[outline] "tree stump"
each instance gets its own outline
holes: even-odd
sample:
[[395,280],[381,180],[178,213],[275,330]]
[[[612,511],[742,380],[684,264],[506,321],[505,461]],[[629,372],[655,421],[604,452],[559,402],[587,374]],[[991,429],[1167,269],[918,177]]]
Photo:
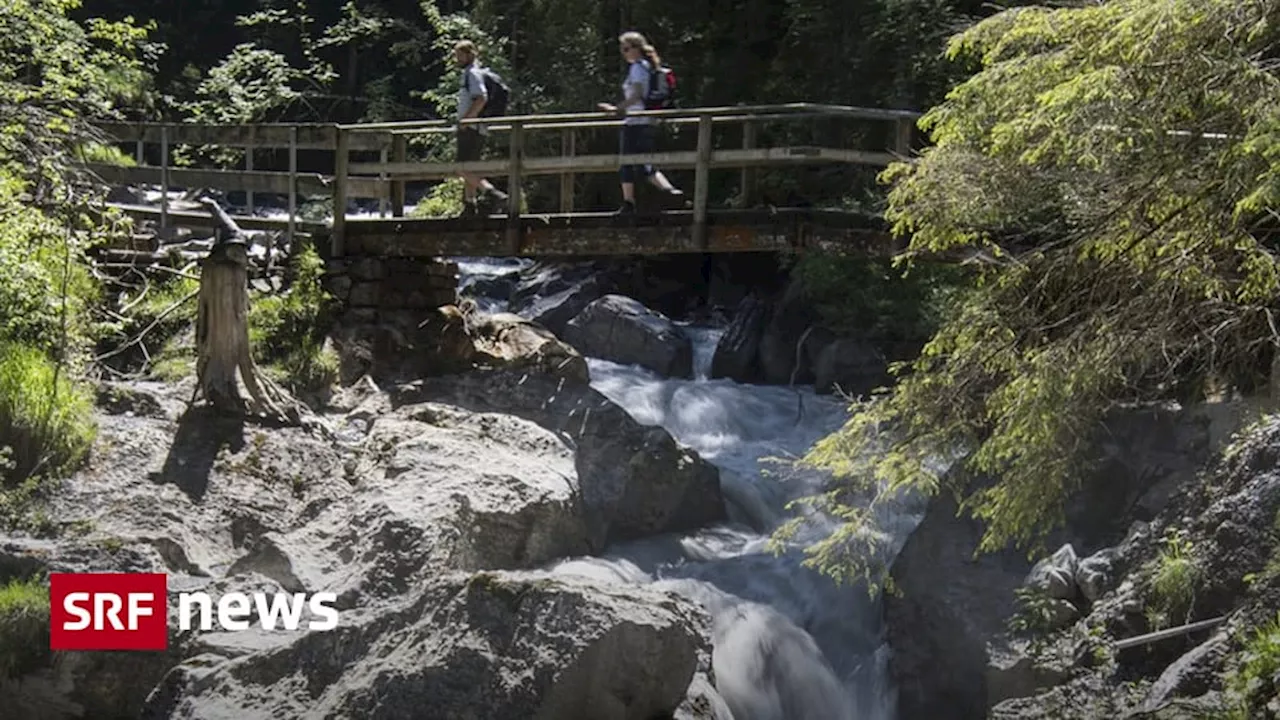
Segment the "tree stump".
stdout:
[[[197,383],[192,402],[202,395],[215,410],[232,413],[261,413],[287,422],[300,423],[306,412],[299,402],[261,373],[252,359],[248,328],[248,259],[247,244],[239,228],[213,200],[202,200],[222,228],[207,258],[202,261],[196,329],[197,366]],[[237,383],[237,371],[250,394],[250,404],[247,408]]]

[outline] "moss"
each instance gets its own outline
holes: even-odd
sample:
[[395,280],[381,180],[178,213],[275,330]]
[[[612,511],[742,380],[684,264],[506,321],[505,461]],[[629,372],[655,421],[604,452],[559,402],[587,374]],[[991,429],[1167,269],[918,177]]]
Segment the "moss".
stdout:
[[0,678],[14,678],[22,676],[47,665],[51,657],[49,649],[49,601],[47,587],[35,580],[12,580],[0,587]]

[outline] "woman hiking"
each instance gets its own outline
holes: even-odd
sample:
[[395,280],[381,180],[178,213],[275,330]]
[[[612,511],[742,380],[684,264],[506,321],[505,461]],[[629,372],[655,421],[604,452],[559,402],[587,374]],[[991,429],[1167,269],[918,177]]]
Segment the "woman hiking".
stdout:
[[[619,49],[629,64],[622,88],[623,100],[620,108],[609,103],[601,103],[597,106],[603,111],[626,115],[631,112],[645,110],[645,99],[649,86],[651,74],[661,68],[661,60],[657,52],[640,32],[630,31],[619,36]],[[636,213],[635,182],[641,175],[669,196],[682,198],[684,193],[673,186],[661,172],[647,165],[625,165],[620,168],[623,202],[617,214]],[[621,133],[620,152],[624,155],[656,152],[656,119],[648,116],[626,116]]]

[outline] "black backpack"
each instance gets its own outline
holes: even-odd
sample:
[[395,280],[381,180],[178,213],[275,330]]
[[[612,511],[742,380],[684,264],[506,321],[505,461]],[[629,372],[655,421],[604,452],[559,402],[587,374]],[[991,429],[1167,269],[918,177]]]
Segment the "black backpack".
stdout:
[[[488,98],[480,113],[479,117],[488,117],[501,116],[506,114],[510,94],[510,90],[499,75],[488,68],[482,67],[477,70],[483,78]],[[468,82],[469,74],[464,72],[463,79],[464,84]]]
[[649,73],[649,84],[644,101],[646,110],[659,110],[672,109],[676,107],[676,77],[673,70],[668,67],[661,67],[655,68],[651,67]]

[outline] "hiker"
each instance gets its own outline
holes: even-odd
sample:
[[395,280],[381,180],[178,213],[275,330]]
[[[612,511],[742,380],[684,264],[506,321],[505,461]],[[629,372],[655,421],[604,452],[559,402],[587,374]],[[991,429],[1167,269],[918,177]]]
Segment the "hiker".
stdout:
[[[454,60],[463,70],[458,97],[457,111],[459,121],[479,117],[489,99],[483,72],[478,62],[478,50],[473,42],[465,40],[455,44]],[[477,190],[482,189],[497,205],[505,207],[508,195],[498,190],[485,178],[463,172],[461,176],[465,183],[462,216],[479,214],[477,203]],[[489,130],[483,125],[459,125],[457,132],[457,162],[468,162],[480,160],[484,142]]]
[[[650,87],[651,74],[662,67],[659,55],[640,32],[630,31],[619,36],[619,49],[629,65],[623,84],[623,99],[621,108],[607,103],[597,104],[602,111],[623,114],[646,109],[645,100]],[[617,214],[629,214],[636,212],[635,193],[635,182],[641,175],[670,197],[683,198],[684,193],[672,185],[662,172],[647,164],[643,165],[625,165],[620,168],[623,202]],[[656,152],[656,129],[655,118],[647,116],[626,116],[621,133],[620,152],[625,155]]]

